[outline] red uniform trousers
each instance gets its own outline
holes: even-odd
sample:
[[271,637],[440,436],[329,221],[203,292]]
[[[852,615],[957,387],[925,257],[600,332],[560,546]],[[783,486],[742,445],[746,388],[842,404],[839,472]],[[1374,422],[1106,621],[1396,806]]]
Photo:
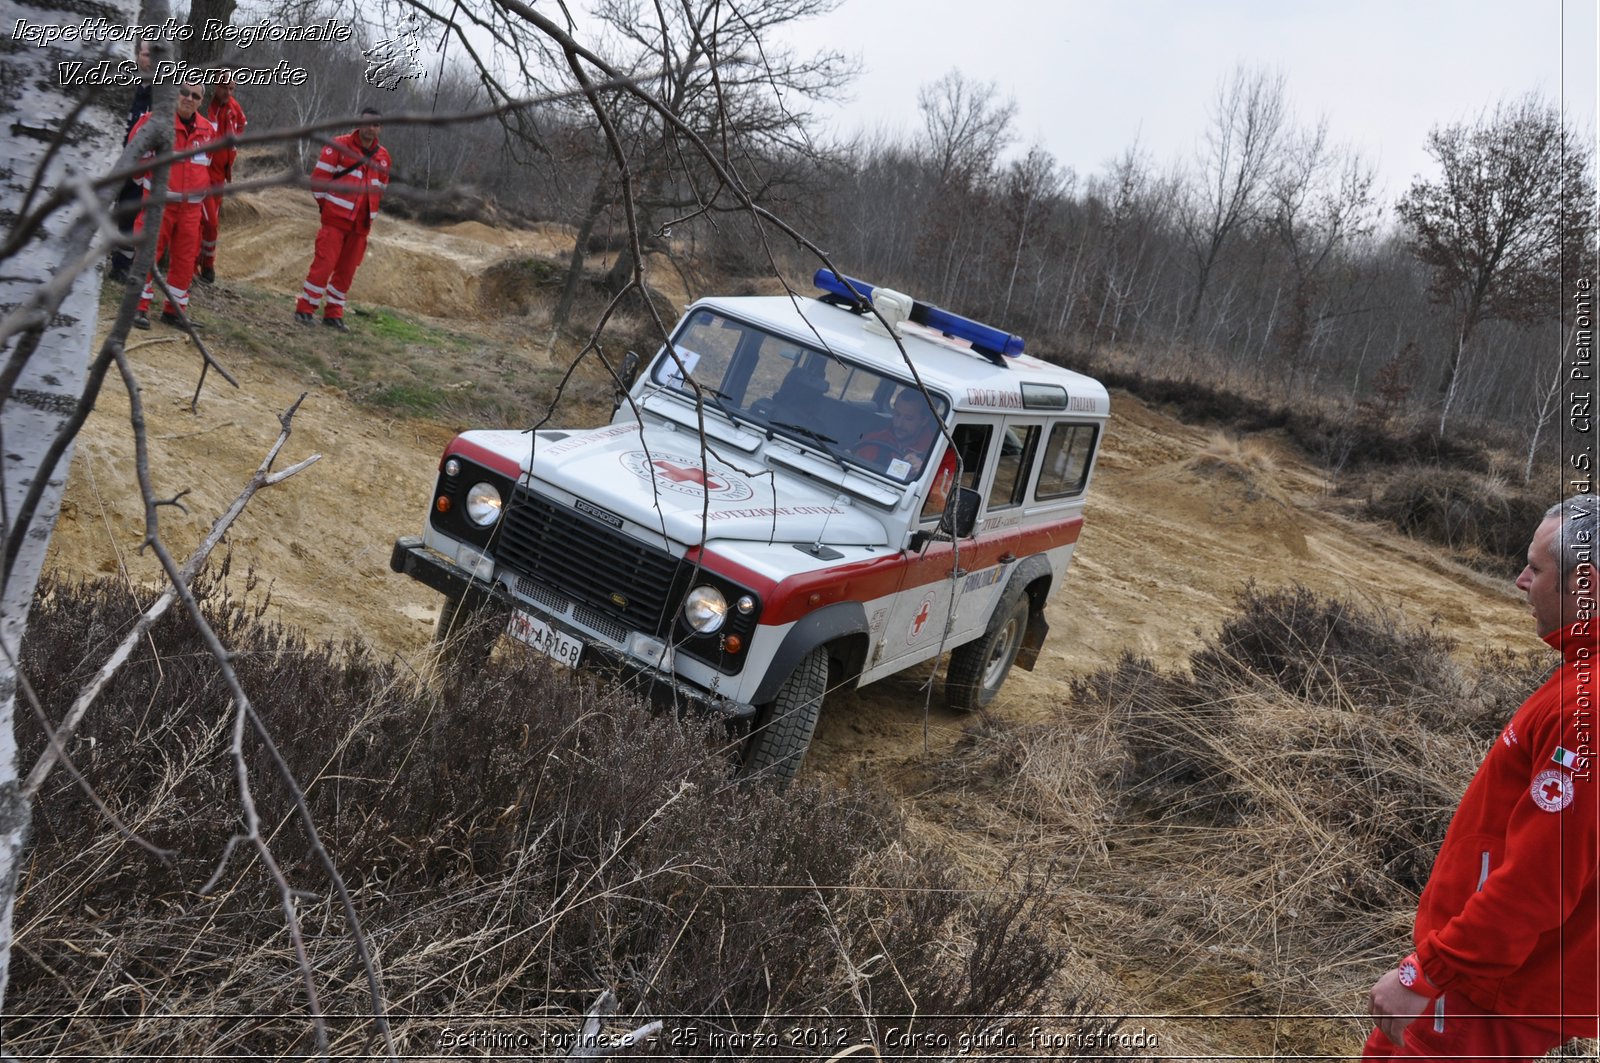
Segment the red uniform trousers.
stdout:
[[[214,268],[217,254],[222,197],[219,190],[218,194],[209,197],[204,201],[201,218],[199,254],[198,263],[201,268]],[[214,177],[212,186],[220,189],[221,182]]]
[[[166,277],[172,296],[165,301],[163,313],[175,314],[174,297],[177,308],[187,313],[190,287],[196,268],[201,239],[200,231],[203,202],[176,202],[167,204],[163,212],[154,261],[159,262],[164,254],[170,255]],[[142,313],[148,310],[155,293],[154,273],[148,277],[137,310]],[[145,216],[142,212],[135,224],[135,233],[142,232]]]
[[[316,240],[313,261],[296,308],[297,313],[314,313],[318,302],[322,303],[324,319],[342,319],[348,290],[355,273],[363,258],[370,230],[370,219],[364,226],[354,221],[332,218],[325,213]],[[364,213],[364,201],[360,206]]]
[[1536,1060],[1565,1041],[1561,1034],[1504,1016],[1485,1013],[1457,994],[1447,994],[1444,999],[1465,1013],[1451,1016],[1440,1006],[1425,1011],[1405,1029],[1402,1046],[1395,1046],[1382,1031],[1374,1028],[1363,1047],[1362,1060],[1418,1060],[1431,1061],[1492,1060],[1499,1061]]

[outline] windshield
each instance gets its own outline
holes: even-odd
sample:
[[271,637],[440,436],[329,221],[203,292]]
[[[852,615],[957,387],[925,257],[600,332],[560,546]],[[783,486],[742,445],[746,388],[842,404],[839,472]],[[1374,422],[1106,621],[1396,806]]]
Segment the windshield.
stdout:
[[928,461],[949,403],[939,396],[928,397],[901,381],[706,309],[699,309],[685,321],[674,342],[677,360],[665,352],[658,360],[652,378],[657,385],[694,396],[691,380],[705,391],[707,405],[753,423],[771,435],[784,435],[809,447],[823,449],[841,461],[872,470],[903,484],[918,478]]

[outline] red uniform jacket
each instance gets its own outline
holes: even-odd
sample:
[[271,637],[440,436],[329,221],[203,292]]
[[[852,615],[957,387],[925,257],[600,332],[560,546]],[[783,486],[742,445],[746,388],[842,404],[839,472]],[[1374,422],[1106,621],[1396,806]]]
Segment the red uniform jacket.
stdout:
[[[171,164],[169,178],[169,202],[200,202],[204,200],[211,185],[210,169],[211,161],[209,152],[201,151]],[[173,151],[182,152],[205,144],[215,138],[215,130],[209,120],[197,111],[190,128],[174,114],[175,127]],[[133,179],[143,190],[147,199],[151,189],[153,171],[145,171]],[[130,141],[139,134],[154,112],[148,112],[137,120],[129,134]],[[142,159],[155,157],[154,151],[146,152]]]
[[[312,173],[312,181],[325,218],[329,217],[366,226],[377,216],[383,192],[387,186],[390,167],[390,155],[380,144],[375,144],[370,153],[360,145],[357,133],[353,130],[324,147]],[[364,217],[357,217],[363,195],[366,200]]]
[[[1591,756],[1600,665],[1599,620],[1581,620],[1545,639],[1563,653],[1564,665],[1521,706],[1484,759],[1456,811],[1421,898],[1415,926],[1415,946],[1425,978],[1447,994],[1458,993],[1477,1007],[1571,1036],[1595,1037],[1600,1009],[1600,893],[1600,764]],[[1458,1015],[1471,1010],[1458,1003],[1448,1009]]]
[[[243,133],[246,127],[246,117],[237,97],[230,97],[224,104],[213,101],[207,112],[207,117],[214,127],[218,138]],[[219,185],[231,180],[232,168],[238,149],[230,147],[220,147],[211,153],[211,184]]]

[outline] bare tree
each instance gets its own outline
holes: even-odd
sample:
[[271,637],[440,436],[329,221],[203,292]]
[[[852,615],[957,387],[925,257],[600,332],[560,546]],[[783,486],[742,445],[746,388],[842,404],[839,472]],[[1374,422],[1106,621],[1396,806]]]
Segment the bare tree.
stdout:
[[1180,215],[1181,229],[1194,268],[1194,288],[1183,327],[1192,338],[1216,263],[1239,230],[1255,221],[1264,212],[1271,181],[1278,166],[1288,118],[1283,75],[1277,72],[1239,67],[1219,86],[1212,108],[1203,150],[1198,159],[1197,178]]
[[1009,318],[1018,274],[1024,255],[1031,241],[1036,239],[1041,216],[1045,213],[1073,178],[1070,170],[1064,174],[1058,170],[1055,158],[1040,145],[1034,145],[1024,158],[1013,163],[1007,170],[1003,180],[1003,197],[1006,218],[1015,237],[1011,240],[1010,259],[1002,313]]
[[[855,75],[855,66],[834,50],[804,56],[773,43],[785,25],[831,12],[841,0],[763,0],[733,8],[719,0],[672,0],[660,5],[637,0],[603,0],[594,13],[609,31],[608,66],[633,76],[656,102],[646,107],[631,93],[607,92],[602,99],[624,157],[613,165],[599,165],[554,321],[555,329],[565,325],[584,266],[587,238],[603,215],[619,201],[618,179],[631,179],[635,188],[634,212],[640,232],[649,243],[661,243],[666,231],[715,208],[721,181],[683,141],[683,128],[716,145],[720,156],[765,200],[783,183],[779,162],[784,152],[817,153],[810,129],[810,105],[836,96]],[[631,245],[620,250],[607,278],[608,289],[618,292],[639,268]]]
[[[106,227],[97,222],[100,195],[89,181],[115,155],[122,121],[106,110],[86,107],[66,92],[6,92],[0,140],[7,163],[0,177],[14,218],[36,208],[54,192],[78,208],[49,212],[30,233],[13,222],[0,255],[7,267],[0,273],[0,349],[6,353],[0,391],[0,477],[0,524],[5,534],[5,560],[0,592],[0,1007],[7,986],[15,895],[30,819],[30,807],[19,786],[14,722],[19,680],[16,666],[34,591],[53,529],[70,458],[70,427],[86,414],[80,401],[90,369],[88,354],[98,318],[97,272],[86,268],[105,253]],[[105,49],[90,41],[59,41],[47,46],[12,45],[1,61],[8,85],[56,84],[58,62],[99,60]],[[68,22],[79,9],[68,3],[31,6],[0,0],[0,21]],[[109,4],[108,11],[131,25],[138,19],[130,0]],[[69,442],[56,445],[65,430]]]
[[918,89],[918,106],[923,118],[928,153],[939,182],[965,184],[996,169],[1000,152],[1010,143],[1017,106],[1013,99],[1001,99],[995,82],[975,83],[968,80],[957,70],[953,69],[940,78]]
[[1431,131],[1426,150],[1441,168],[1437,180],[1417,179],[1397,204],[1397,213],[1407,228],[1411,250],[1431,273],[1430,297],[1450,307],[1455,320],[1454,339],[1439,381],[1441,435],[1456,395],[1463,359],[1477,327],[1488,319],[1527,324],[1542,318],[1562,319],[1567,298],[1559,283],[1563,273],[1576,277],[1594,246],[1590,217],[1594,198],[1586,151],[1557,108],[1533,94],[1500,104],[1472,125],[1459,124]]
[[237,6],[236,0],[191,0],[187,24],[194,32],[182,44],[183,59],[196,66],[210,64],[222,56],[229,43],[219,35],[204,32],[210,22],[225,26],[229,24]]
[[1329,146],[1325,121],[1320,121],[1314,129],[1296,136],[1289,144],[1271,186],[1273,229],[1288,255],[1292,278],[1287,325],[1283,331],[1282,351],[1293,368],[1308,345],[1316,316],[1312,310],[1329,269],[1352,243],[1370,234],[1377,218],[1374,170],[1356,151]]

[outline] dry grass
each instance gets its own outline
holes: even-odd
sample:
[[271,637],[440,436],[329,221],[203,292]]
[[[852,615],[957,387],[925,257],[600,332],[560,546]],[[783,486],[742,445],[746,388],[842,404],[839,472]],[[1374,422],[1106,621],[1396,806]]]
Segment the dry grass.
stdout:
[[[1497,729],[1550,668],[1549,659],[1500,654],[1463,666],[1437,631],[1296,588],[1268,591],[1243,591],[1235,614],[1186,662],[1169,670],[1130,655],[1080,680],[1057,720],[1023,729],[993,729],[974,737],[949,766],[950,786],[987,788],[1010,821],[985,825],[1073,870],[1065,903],[1071,925],[1119,928],[1077,948],[1105,971],[1149,973],[1134,988],[1148,1011],[1194,1015],[1165,1023],[1168,1040],[1184,1040],[1191,1050],[1295,1055],[1348,1053],[1365,1036],[1364,995],[1373,980],[1407,951],[1416,900],[1458,797]],[[1261,1016],[1257,1019],[1207,1020],[1218,1014]]]
[[[760,1055],[827,1056],[791,1031],[845,1027],[853,1040],[907,1024],[952,1038],[1001,1026],[1005,1015],[1071,1008],[1083,1028],[1112,1028],[1062,976],[1062,952],[1050,935],[1058,880],[1047,870],[1016,869],[1017,888],[997,897],[972,890],[946,852],[913,842],[895,811],[872,788],[791,787],[784,795],[730,781],[723,728],[653,716],[632,700],[524,659],[488,662],[453,684],[425,685],[354,647],[316,646],[259,621],[266,602],[230,600],[215,582],[201,589],[245,683],[305,791],[321,833],[353,892],[381,972],[402,1053],[447,1055],[445,1036],[502,1037],[495,1055],[550,1052],[602,987],[622,1000],[619,1030],[664,1017],[668,1036],[646,1055],[703,1058],[713,1033],[735,1046],[770,1036]],[[17,1055],[302,1056],[311,1049],[305,1002],[274,891],[252,854],[236,854],[213,893],[201,893],[239,819],[227,744],[228,700],[188,621],[168,615],[106,693],[71,752],[102,798],[142,837],[176,855],[163,864],[115,832],[59,771],[40,798],[18,912],[5,1036]],[[308,851],[283,789],[253,754],[251,782],[276,855],[302,893],[298,905],[336,1054],[365,1052],[375,1031],[344,919]],[[52,718],[138,607],[118,585],[44,583],[23,660]],[[22,728],[23,763],[41,748],[39,732]]]

